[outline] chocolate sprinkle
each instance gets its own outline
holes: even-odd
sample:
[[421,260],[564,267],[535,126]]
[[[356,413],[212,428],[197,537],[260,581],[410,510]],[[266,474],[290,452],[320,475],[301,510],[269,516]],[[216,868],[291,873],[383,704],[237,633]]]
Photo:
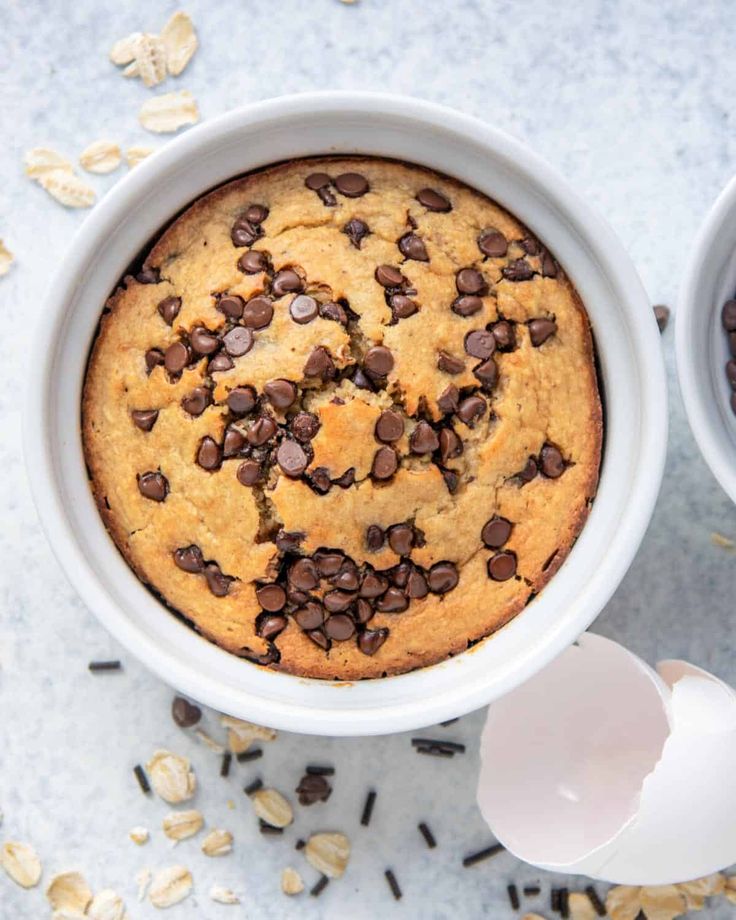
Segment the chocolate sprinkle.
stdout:
[[329,882],[329,878],[323,874],[321,877],[313,887],[310,891],[310,895],[316,897],[320,895],[322,891],[326,888]]
[[248,786],[244,787],[244,793],[248,796],[250,796],[257,791],[263,787],[263,782],[259,777],[252,782]]
[[418,824],[418,829],[425,841],[429,849],[436,848],[436,840],[430,829],[426,823],[422,822]]
[[402,897],[402,892],[397,880],[392,870],[387,868],[384,873],[395,900],[400,900]]
[[231,752],[225,752],[222,757],[220,772],[220,776],[224,778],[229,776],[230,769],[232,758]]
[[139,763],[134,768],[134,773],[141,789],[144,794],[148,794],[152,791],[146,774],[143,768]]
[[260,748],[252,748],[238,754],[236,758],[239,763],[250,762],[259,759],[263,756],[263,750]]
[[88,668],[90,672],[95,673],[113,671],[118,671],[122,669],[121,661],[117,660],[110,660],[106,661],[89,661]]
[[598,916],[606,916],[606,907],[595,889],[592,885],[587,885],[585,889],[585,893],[587,896]]
[[507,891],[512,909],[518,910],[520,906],[520,901],[519,896],[518,889],[516,885],[512,883],[507,886]]
[[467,868],[487,859],[493,857],[501,852],[505,849],[501,844],[495,844],[464,857],[462,861],[462,865]]
[[362,812],[360,822],[362,826],[369,826],[377,794],[374,790],[370,790],[367,795]]

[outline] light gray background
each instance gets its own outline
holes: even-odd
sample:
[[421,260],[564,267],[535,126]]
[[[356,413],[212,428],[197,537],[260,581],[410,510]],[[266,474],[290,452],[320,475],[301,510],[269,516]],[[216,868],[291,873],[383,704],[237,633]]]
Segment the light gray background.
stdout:
[[[450,761],[416,757],[406,737],[334,741],[282,735],[255,766],[236,766],[229,781],[218,778],[216,756],[172,726],[168,713],[171,691],[119,648],[76,597],[61,573],[41,533],[26,483],[20,446],[25,370],[34,359],[34,325],[43,322],[42,291],[85,213],[67,212],[22,176],[23,151],[47,143],[72,156],[98,137],[156,146],[164,142],[137,125],[137,108],[152,91],[121,77],[106,58],[111,43],[135,29],[157,31],[177,5],[159,0],[35,2],[0,0],[0,236],[17,256],[17,266],[0,283],[0,320],[4,384],[0,389],[0,474],[2,612],[0,626],[0,803],[6,815],[0,837],[31,840],[49,873],[74,866],[84,870],[94,887],[112,886],[128,898],[131,919],[158,915],[152,907],[135,903],[133,875],[142,866],[182,862],[195,872],[196,894],[171,912],[178,918],[259,917],[511,917],[504,886],[541,877],[506,855],[467,871],[459,867],[462,855],[490,841],[473,801],[481,711],[438,733],[467,742],[468,754]],[[336,1],[189,0],[202,45],[185,75],[159,89],[187,88],[197,96],[204,119],[272,94],[327,88],[377,89],[407,93],[455,106],[514,133],[548,159],[611,222],[635,261],[653,301],[672,304],[695,231],[718,192],[732,175],[736,150],[736,20],[729,0],[543,2],[539,0],[363,0],[350,7]],[[710,544],[712,530],[736,538],[735,511],[707,470],[690,435],[677,391],[671,327],[662,338],[670,382],[671,441],[662,495],[639,557],[595,628],[648,658],[684,656],[736,684],[732,625],[736,557]],[[202,782],[197,801],[211,824],[229,827],[237,837],[233,856],[208,861],[191,840],[172,853],[158,829],[165,806],[141,797],[130,770],[161,744],[191,756]],[[299,810],[297,825],[282,839],[261,839],[240,786],[257,774],[289,793],[307,761],[334,762],[338,771],[330,803]],[[304,864],[292,847],[296,837],[318,828],[343,829],[353,840],[354,854],[347,877],[330,885],[318,901],[305,896],[288,904],[277,889],[281,867]],[[42,893],[20,891],[0,873],[0,919],[23,920],[48,915]],[[206,895],[213,882],[230,885],[243,895],[243,908],[213,905]],[[89,658],[122,657],[125,673],[92,678],[85,669]],[[373,823],[367,831],[357,825],[364,794],[371,784],[380,790]],[[394,906],[381,874],[393,865],[406,895]],[[150,826],[156,840],[140,850],[126,839],[134,824]],[[414,827],[422,818],[432,825],[440,846],[428,852]],[[733,913],[724,902],[700,915],[723,919]],[[102,194],[125,169],[92,182]]]

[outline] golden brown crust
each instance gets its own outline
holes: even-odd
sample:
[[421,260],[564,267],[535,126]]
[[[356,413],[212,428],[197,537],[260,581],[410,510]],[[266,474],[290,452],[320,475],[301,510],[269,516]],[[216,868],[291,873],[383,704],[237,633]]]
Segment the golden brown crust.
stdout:
[[[228,650],[298,675],[349,680],[397,673],[436,662],[486,636],[515,616],[558,570],[584,524],[597,483],[603,435],[590,325],[575,291],[548,253],[516,220],[485,197],[455,181],[407,164],[368,158],[327,158],[283,164],[236,180],[199,199],[163,233],[144,263],[160,272],[159,283],[142,283],[129,276],[109,300],[89,361],[82,406],[85,453],[99,509],[118,547],[138,576],[206,636]],[[300,629],[289,606],[284,627],[271,641],[265,638],[256,587],[274,580],[284,584],[293,559],[274,543],[277,531],[302,534],[296,554],[311,556],[324,547],[344,552],[360,568],[394,572],[400,558],[387,541],[371,550],[366,529],[407,523],[414,529],[411,564],[425,576],[435,564],[452,563],[460,582],[446,593],[411,599],[404,613],[374,612],[368,630],[389,629],[388,638],[373,655],[363,654],[353,636],[324,650]],[[265,292],[273,302],[273,320],[254,331],[254,346],[228,370],[211,372],[206,356],[190,361],[179,376],[159,365],[147,372],[145,352],[187,341],[198,325],[221,337],[234,323],[216,306],[221,295],[238,295],[244,301]],[[204,437],[221,446],[228,425],[244,431],[265,411],[277,425],[276,437],[254,453],[268,473],[255,487],[241,485],[236,474],[248,448],[208,472],[196,460]],[[273,272],[294,266],[316,301],[349,305],[347,325],[322,315],[303,325],[290,318],[292,294],[272,290]],[[474,371],[481,362],[464,351],[466,333],[492,328],[500,319],[512,323],[515,347],[493,354],[499,379],[483,388]],[[306,449],[308,467],[300,479],[285,476],[274,456],[277,442],[291,439],[295,411],[308,411],[321,423]],[[391,408],[404,420],[404,432],[394,444],[400,458],[399,471],[385,483],[370,472],[380,444],[372,433],[382,411]],[[484,547],[480,530],[495,515],[514,523],[501,552],[516,554],[516,575],[502,582],[488,577],[487,561],[498,551]],[[438,430],[450,427],[464,443],[458,457],[412,453],[410,437],[422,417]],[[191,574],[174,563],[174,551],[193,545],[230,580],[225,596],[214,596],[204,574]],[[418,313],[394,321],[388,292],[374,277],[379,265],[398,266]],[[458,293],[456,272],[467,267],[480,269],[487,288],[474,315],[460,316],[450,308]],[[323,196],[304,185],[306,176],[360,172],[371,185],[368,193],[348,198],[333,184]],[[486,401],[483,416],[468,424],[443,410],[442,394],[451,384]],[[374,378],[371,390],[358,387],[350,380],[376,344],[389,348],[394,363],[385,380]],[[249,246],[236,247],[230,237],[234,223],[253,202],[268,207],[262,236]],[[560,449],[566,465],[558,478],[538,474],[524,484],[517,474],[551,445]],[[278,377],[295,383],[299,400],[286,410],[267,406],[263,386]],[[255,413],[234,417],[225,401],[233,387],[253,386],[261,400]],[[484,257],[478,245],[479,232],[490,226],[510,241],[506,255]],[[137,476],[161,471],[169,486],[164,502],[142,495]],[[305,364],[316,347],[328,350],[336,378],[305,375]],[[246,274],[237,259],[250,250],[269,253],[270,271]],[[208,388],[211,401],[199,416],[186,412],[180,403],[196,386]],[[404,259],[397,242],[409,232],[422,238],[428,260]],[[415,196],[426,187],[442,192],[453,205],[449,213],[424,207]],[[553,317],[555,330],[542,345],[531,344],[530,321]],[[343,228],[356,217],[371,231],[356,247]],[[157,307],[167,297],[181,298],[180,310],[168,326]],[[159,410],[151,431],[135,427],[131,411]],[[437,367],[440,351],[463,362],[456,374]],[[310,594],[319,599],[332,587],[325,579]],[[459,484],[451,493],[442,470]],[[355,481],[334,482],[351,469]]]

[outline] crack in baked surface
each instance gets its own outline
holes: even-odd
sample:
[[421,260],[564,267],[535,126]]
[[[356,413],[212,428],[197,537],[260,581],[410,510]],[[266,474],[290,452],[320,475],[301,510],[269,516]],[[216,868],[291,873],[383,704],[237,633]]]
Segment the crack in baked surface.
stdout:
[[549,250],[503,209],[473,189],[417,166],[373,158],[319,158],[281,164],[240,178],[198,199],[157,240],[135,273],[124,278],[106,305],[87,369],[82,410],[85,454],[98,507],[116,544],[138,576],[172,609],[221,647],[257,664],[319,679],[376,678],[428,665],[464,650],[514,617],[559,569],[583,526],[597,486],[603,423],[589,322],[576,292]]

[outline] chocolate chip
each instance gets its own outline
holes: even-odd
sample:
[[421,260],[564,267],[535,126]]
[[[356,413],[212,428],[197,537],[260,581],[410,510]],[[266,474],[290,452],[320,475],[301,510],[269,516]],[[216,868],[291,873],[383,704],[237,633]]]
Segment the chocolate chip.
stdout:
[[463,268],[456,273],[456,286],[459,293],[466,295],[480,295],[487,292],[487,284],[481,272],[473,268]]
[[182,302],[181,298],[174,296],[169,296],[161,301],[158,305],[157,309],[162,318],[167,325],[171,326],[178,315],[181,307]]
[[429,261],[429,257],[424,242],[421,237],[414,233],[410,232],[401,237],[398,242],[398,247],[403,256],[408,260],[425,261]]
[[360,249],[361,245],[362,239],[369,234],[369,227],[365,222],[357,218],[353,218],[344,225],[342,232],[346,234],[355,248]]
[[305,533],[301,532],[288,532],[282,529],[277,533],[274,541],[278,549],[283,553],[290,552],[294,552],[298,551],[301,543],[305,537]]
[[538,318],[530,321],[528,325],[531,343],[535,348],[540,346],[556,333],[557,329],[556,323],[552,320],[545,318]]
[[217,309],[226,316],[232,319],[238,319],[242,317],[244,308],[244,301],[239,295],[229,295],[220,298],[217,302]]
[[495,350],[496,346],[496,340],[492,333],[486,330],[475,330],[465,335],[464,347],[467,354],[478,359],[486,359],[491,357]]
[[390,350],[384,346],[379,346],[370,347],[364,357],[363,364],[366,371],[374,377],[381,377],[385,376],[391,371],[394,366],[394,361],[393,356]]
[[430,454],[439,448],[439,439],[434,429],[430,426],[428,422],[421,420],[415,427],[410,436],[409,441],[411,452],[419,455]]
[[158,349],[152,348],[147,351],[144,356],[147,372],[150,373],[154,367],[164,364],[164,354]]
[[331,793],[331,787],[325,776],[321,775],[306,774],[301,779],[295,790],[300,804],[306,806],[322,801],[327,801]]
[[229,458],[237,455],[243,448],[246,443],[246,438],[238,429],[231,425],[226,428],[223,443],[223,457]]
[[551,254],[545,250],[542,255],[541,260],[541,273],[543,277],[556,277],[558,270],[557,264]]
[[336,198],[331,188],[327,187],[322,187],[316,193],[325,206],[334,207],[337,202]]
[[520,239],[519,243],[520,247],[524,250],[524,252],[530,255],[537,255],[541,252],[541,247],[538,241],[531,236]]
[[527,462],[523,470],[517,474],[517,478],[524,484],[530,482],[537,476],[539,469],[536,460],[532,457],[530,457]]
[[189,362],[191,356],[189,348],[183,342],[175,342],[168,346],[164,355],[164,365],[169,373],[176,374],[181,372]]
[[473,371],[474,376],[482,383],[484,389],[488,390],[492,388],[496,382],[498,375],[498,369],[493,358],[490,358],[474,368]]
[[214,439],[206,435],[202,440],[198,449],[196,459],[199,466],[206,470],[211,471],[220,468],[222,456],[220,447]]
[[392,477],[398,468],[398,460],[396,452],[391,447],[381,447],[374,456],[371,473],[377,480],[386,480]]
[[438,406],[443,413],[451,413],[456,411],[458,407],[460,394],[458,389],[454,384],[450,384],[437,399]]
[[736,300],[728,300],[723,306],[721,313],[721,319],[723,327],[727,332],[736,331]]
[[262,609],[268,612],[273,613],[281,611],[286,603],[286,593],[280,585],[273,583],[260,586],[256,589],[256,597]]
[[510,552],[499,552],[492,556],[488,561],[487,567],[489,576],[496,581],[505,581],[513,577],[516,573],[517,564],[515,555]]
[[414,541],[414,532],[412,527],[407,524],[398,524],[389,528],[387,532],[389,545],[394,552],[400,556],[406,556],[410,554]]
[[380,596],[390,587],[386,578],[372,571],[368,571],[364,576],[359,591],[360,597],[372,599]]
[[502,268],[502,274],[505,279],[514,282],[518,282],[530,280],[534,276],[534,271],[532,267],[524,258],[513,260]]
[[227,595],[229,591],[230,585],[234,579],[222,573],[219,566],[215,563],[209,563],[205,569],[204,575],[209,589],[212,594],[218,597],[222,597]]
[[[330,641],[324,633],[320,630],[316,629],[317,630],[312,630],[305,633],[313,642],[326,651],[330,649]],[[322,877],[326,879],[326,876]]]
[[363,654],[370,656],[374,655],[384,643],[389,635],[389,631],[386,627],[373,630],[366,630],[359,635],[357,641],[358,647]]
[[194,328],[190,334],[190,344],[194,352],[198,355],[208,355],[217,351],[221,346],[221,342],[218,336],[203,327],[199,326]]
[[668,324],[670,316],[670,311],[668,307],[664,305],[654,305],[653,310],[660,333],[664,332]]
[[412,570],[412,566],[409,562],[405,561],[400,563],[391,570],[391,580],[396,587],[405,588]]
[[353,601],[353,594],[337,590],[331,590],[326,593],[323,598],[324,607],[331,613],[341,613],[349,608]]
[[255,250],[251,250],[240,256],[237,264],[239,269],[246,274],[255,274],[265,272],[268,267],[268,258],[265,252]]
[[231,369],[234,367],[234,363],[230,357],[226,354],[221,353],[213,357],[209,362],[208,367],[208,371],[212,373],[217,372],[223,372]]
[[352,618],[345,614],[337,614],[329,617],[324,626],[325,631],[330,639],[340,641],[344,641],[352,637],[355,633],[355,624]]
[[333,480],[334,484],[341,488],[346,489],[353,485],[355,481],[355,468],[352,467],[347,470],[339,477]]
[[237,248],[253,245],[263,234],[262,228],[250,222],[243,216],[239,218],[234,224],[231,230],[231,241]]
[[295,612],[294,617],[298,625],[304,630],[315,630],[322,626],[324,619],[324,611],[321,605],[315,601],[308,601],[304,606]]
[[363,370],[362,368],[356,367],[352,380],[353,384],[358,388],[373,391],[375,390],[373,382]]
[[260,446],[264,444],[273,437],[277,430],[277,426],[274,420],[268,416],[259,416],[248,429],[246,433],[246,437],[249,443],[254,446]]
[[331,184],[330,176],[323,172],[317,172],[309,175],[305,180],[305,186],[311,190],[316,191]]
[[464,361],[452,355],[445,351],[440,351],[438,356],[437,365],[438,369],[451,375],[456,375],[462,373],[465,368]]
[[388,264],[384,264],[377,267],[374,274],[375,280],[381,285],[386,288],[393,288],[400,287],[406,280],[401,272],[397,267]]
[[416,599],[425,597],[429,592],[429,587],[425,577],[418,569],[413,569],[408,578],[406,588],[406,592],[409,598]]
[[369,551],[376,552],[383,547],[385,539],[385,534],[382,528],[377,525],[370,525],[366,531],[366,543]]
[[192,544],[188,546],[180,548],[174,551],[173,555],[174,561],[178,568],[190,574],[200,574],[204,569],[204,561],[201,550],[198,545]]
[[377,600],[375,606],[378,611],[386,613],[397,613],[405,611],[409,605],[409,601],[403,592],[397,587],[391,587],[388,588],[384,595]]
[[439,434],[439,446],[442,463],[446,464],[448,460],[454,459],[462,454],[463,450],[463,446],[462,441],[452,428],[442,428]]
[[392,317],[395,322],[410,317],[418,312],[418,305],[406,295],[402,294],[393,294],[390,299],[390,305],[392,313]]
[[141,495],[153,501],[162,502],[166,499],[169,489],[168,481],[162,473],[154,471],[147,471],[137,477],[138,487]]
[[319,377],[324,381],[335,378],[336,370],[334,362],[328,350],[322,346],[318,346],[313,349],[304,366],[303,371],[304,375],[308,377]]
[[482,417],[486,410],[487,405],[484,399],[476,395],[468,397],[461,402],[457,409],[457,415],[464,423],[471,427],[475,421]]
[[249,386],[237,387],[230,391],[227,397],[227,405],[231,412],[238,415],[242,415],[252,411],[256,404],[257,400],[257,395],[255,389]]
[[480,297],[473,295],[463,295],[456,298],[453,302],[451,306],[452,311],[458,315],[463,317],[467,317],[478,313],[483,307],[483,302]]
[[511,323],[505,320],[501,320],[494,325],[491,330],[498,346],[499,350],[509,351],[515,347],[515,337],[514,328]]
[[292,319],[297,323],[301,325],[307,324],[319,316],[319,308],[316,300],[311,296],[304,294],[299,294],[292,299],[289,307],[289,311]]
[[246,210],[244,216],[247,221],[258,226],[265,221],[269,214],[269,210],[266,206],[259,204],[251,204]]
[[181,401],[181,405],[185,412],[195,417],[201,415],[210,403],[210,392],[205,386],[200,386],[194,388],[191,392],[184,396]]
[[484,526],[481,532],[481,538],[485,546],[489,548],[499,548],[505,544],[510,536],[512,528],[511,522],[502,517],[493,516]]
[[321,577],[330,578],[338,574],[345,561],[343,554],[338,552],[331,552],[317,551],[313,556],[313,560]]
[[158,284],[160,281],[160,270],[157,268],[148,266],[144,266],[140,272],[135,276],[137,281],[142,284]]
[[369,188],[368,180],[363,176],[357,173],[349,173],[338,175],[334,181],[337,191],[346,197],[353,198],[361,197],[368,192]]
[[288,619],[284,616],[270,614],[257,619],[257,635],[267,640],[272,640],[284,630],[288,624]]
[[319,584],[319,574],[313,560],[307,557],[298,560],[292,564],[288,572],[288,577],[289,583],[299,590],[306,591],[310,591],[316,588]]
[[259,329],[267,327],[270,323],[273,317],[273,307],[269,298],[263,295],[259,295],[250,299],[245,305],[243,312],[243,321],[246,326],[255,329]]
[[[331,583],[337,588],[344,591],[353,592],[357,591],[360,585],[360,578],[357,567],[353,561],[348,559],[343,562],[340,569],[331,579]],[[318,566],[321,575],[322,573],[320,566]]]
[[300,444],[295,441],[289,440],[284,440],[278,447],[276,458],[280,468],[286,475],[292,478],[298,478],[303,473],[307,466],[309,461],[307,456]]
[[256,460],[248,459],[242,462],[239,466],[236,475],[239,482],[245,486],[252,486],[260,480],[261,476],[261,469],[260,465]]
[[347,326],[348,320],[346,312],[343,306],[336,302],[328,302],[321,305],[319,309],[320,315],[325,319],[338,322],[343,326]]
[[391,443],[397,441],[403,435],[405,426],[403,418],[397,411],[388,409],[383,411],[376,423],[375,430],[375,434],[378,440],[385,443]]
[[328,468],[320,466],[313,469],[309,476],[309,481],[313,489],[320,494],[326,494],[330,490],[332,483],[330,477]]
[[148,432],[152,430],[157,420],[159,414],[158,410],[151,409],[149,410],[132,410],[131,417],[136,427],[143,431]]
[[224,335],[223,340],[225,351],[232,357],[239,357],[244,355],[252,348],[254,339],[252,330],[243,326],[235,326]]
[[727,378],[732,389],[736,390],[736,360],[730,359],[727,363],[725,369]]
[[367,599],[359,598],[356,604],[354,615],[356,621],[360,624],[364,624],[370,621],[374,617],[375,611]]
[[540,467],[543,474],[549,478],[555,479],[562,475],[566,465],[562,455],[559,449],[553,445],[549,444],[545,444],[542,448],[540,454]]
[[264,386],[264,393],[271,404],[277,409],[285,410],[294,403],[298,394],[297,387],[290,381],[281,378],[269,381]]
[[508,243],[504,235],[499,231],[493,228],[487,228],[482,230],[477,239],[477,243],[479,248],[483,254],[492,258],[499,258],[505,256],[508,248]]
[[304,283],[301,277],[293,269],[287,268],[279,271],[275,274],[272,280],[271,289],[273,296],[278,298],[288,293],[301,293],[304,289]]
[[442,474],[446,487],[451,494],[454,494],[459,484],[459,478],[458,474],[451,470],[442,470]]
[[202,716],[202,710],[197,706],[182,697],[177,696],[173,699],[171,712],[173,720],[178,727],[185,728],[189,728],[199,723]]
[[319,419],[314,415],[307,412],[300,412],[291,420],[290,427],[293,435],[300,441],[305,443],[313,439],[319,430]]
[[444,594],[454,589],[458,582],[459,578],[458,572],[456,567],[453,563],[447,562],[440,562],[433,565],[430,569],[427,578],[429,586],[432,592],[438,594]]
[[430,211],[437,212],[448,212],[452,210],[452,206],[448,198],[443,194],[431,188],[424,188],[418,192],[416,197],[420,204],[421,204]]

